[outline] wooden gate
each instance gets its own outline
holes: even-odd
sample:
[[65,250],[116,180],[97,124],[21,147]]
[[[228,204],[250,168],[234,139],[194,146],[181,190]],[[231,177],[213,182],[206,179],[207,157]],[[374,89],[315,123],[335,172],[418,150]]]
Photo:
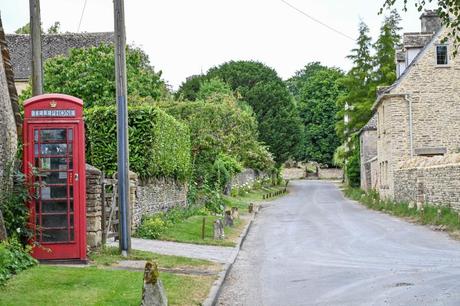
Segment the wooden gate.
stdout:
[[108,239],[113,238],[116,240],[118,239],[118,227],[119,221],[117,189],[118,184],[117,179],[110,179],[106,178],[104,172],[102,175],[102,217],[101,221],[102,231],[102,244],[105,245]]

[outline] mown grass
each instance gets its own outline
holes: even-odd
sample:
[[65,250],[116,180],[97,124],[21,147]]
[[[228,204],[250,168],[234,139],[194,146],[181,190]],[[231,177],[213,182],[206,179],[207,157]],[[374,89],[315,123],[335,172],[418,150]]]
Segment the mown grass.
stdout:
[[[213,224],[216,219],[224,217],[208,214],[205,216],[201,215],[189,217],[169,227],[160,235],[158,239],[162,240],[189,243],[233,247],[248,221],[244,217],[234,221],[234,227],[224,227],[225,239],[221,240],[217,240],[213,239]],[[258,189],[246,191],[240,191],[237,196],[224,196],[224,201],[227,210],[237,206],[240,216],[248,215],[248,207],[251,202],[261,201],[265,195],[279,191],[284,190],[284,186],[274,186],[270,187],[262,187]],[[202,237],[202,230],[203,218],[205,218],[205,231],[204,240]]]
[[388,213],[400,217],[408,218],[412,221],[421,224],[427,225],[444,226],[447,231],[452,232],[460,230],[460,220],[459,213],[449,207],[441,207],[430,205],[424,205],[423,210],[419,210],[415,207],[410,207],[408,203],[403,203],[380,199],[377,193],[372,191],[367,193],[359,188],[346,187],[343,193],[349,198],[359,202],[372,209]]
[[[163,233],[160,235],[159,240],[173,241],[186,243],[203,244],[221,246],[229,246],[231,247],[235,246],[235,241],[243,229],[246,223],[244,220],[240,219],[234,221],[234,227],[224,227],[225,239],[221,240],[213,240],[213,224],[215,220],[222,217],[211,215],[205,216],[192,216],[180,222],[169,228]],[[205,232],[204,239],[202,239],[202,228],[203,218],[205,218]]]
[[116,247],[104,247],[89,253],[88,256],[91,263],[97,266],[110,266],[122,260],[152,260],[156,262],[160,268],[174,268],[197,267],[206,267],[216,265],[210,261],[177,256],[163,255],[147,251],[133,250],[129,253],[128,257],[121,256],[119,249]]
[[[82,268],[60,267],[40,265],[23,272],[9,280],[0,291],[0,305],[11,306],[18,306],[27,305],[42,306],[66,305],[70,306],[89,305],[139,305],[141,300],[143,281],[143,272],[103,269],[95,267]],[[164,285],[170,305],[199,305],[205,299],[215,277],[211,276],[200,276],[178,275],[167,273],[160,273],[160,277]]]

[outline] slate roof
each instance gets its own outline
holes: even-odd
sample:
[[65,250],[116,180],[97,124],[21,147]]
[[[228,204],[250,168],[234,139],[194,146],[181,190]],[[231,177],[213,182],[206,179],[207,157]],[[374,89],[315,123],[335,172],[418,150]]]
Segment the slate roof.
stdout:
[[422,48],[426,46],[431,40],[433,36],[433,33],[429,32],[417,32],[413,33],[404,33],[403,36],[403,44],[405,49],[412,48]]
[[378,114],[374,113],[373,117],[369,120],[367,124],[360,130],[358,134],[360,134],[365,131],[376,130],[377,130],[377,115]]
[[[45,60],[60,55],[68,55],[71,48],[86,48],[100,45],[101,44],[113,44],[115,38],[113,32],[102,32],[100,33],[75,33],[53,34],[44,34],[42,37],[42,46],[43,60]],[[7,34],[6,38],[11,57],[14,72],[15,80],[28,80],[31,74],[31,52],[30,39],[29,35],[19,34]]]

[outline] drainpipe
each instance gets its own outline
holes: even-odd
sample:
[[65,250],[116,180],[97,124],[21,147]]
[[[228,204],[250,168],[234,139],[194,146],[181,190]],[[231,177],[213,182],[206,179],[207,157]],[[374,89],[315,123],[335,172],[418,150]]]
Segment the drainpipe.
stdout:
[[404,99],[408,102],[409,110],[409,128],[410,146],[410,156],[412,159],[413,155],[413,125],[412,106],[412,101],[413,100],[409,99],[409,94],[405,94],[404,97]]

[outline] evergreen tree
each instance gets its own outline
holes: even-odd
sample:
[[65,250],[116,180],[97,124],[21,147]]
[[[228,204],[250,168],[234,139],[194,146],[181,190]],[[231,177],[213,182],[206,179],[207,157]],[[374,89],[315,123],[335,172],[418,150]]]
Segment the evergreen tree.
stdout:
[[384,21],[380,30],[380,35],[374,46],[376,52],[374,66],[375,64],[376,70],[374,76],[374,82],[378,85],[376,86],[391,85],[396,79],[396,60],[395,55],[397,46],[401,45],[401,36],[399,33],[401,29],[399,25],[401,18],[396,10],[392,10],[389,16],[385,17]]
[[[375,99],[376,86],[372,78],[374,61],[371,52],[372,44],[368,26],[362,21],[359,26],[359,36],[357,40],[357,47],[353,49],[351,54],[347,58],[351,59],[353,63],[352,69],[348,72],[346,76],[339,81],[345,89],[345,94],[338,98],[338,121],[336,126],[337,134],[345,140],[352,134],[360,130],[367,122],[371,116],[371,107]],[[348,122],[346,128],[344,124],[344,117],[348,115]],[[348,104],[348,109],[345,108]]]

